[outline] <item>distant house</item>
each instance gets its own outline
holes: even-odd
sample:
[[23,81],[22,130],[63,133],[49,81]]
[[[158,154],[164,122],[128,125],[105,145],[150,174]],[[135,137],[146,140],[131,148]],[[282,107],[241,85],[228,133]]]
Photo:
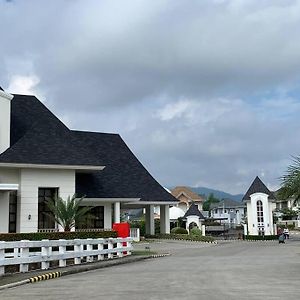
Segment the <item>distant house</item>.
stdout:
[[59,196],[65,199],[75,193],[79,196],[86,195],[83,202],[84,206],[94,206],[91,212],[95,217],[95,221],[92,225],[92,229],[112,228],[112,222],[120,222],[120,209],[130,209],[141,208],[146,210],[146,232],[154,235],[154,205],[160,205],[160,224],[162,233],[170,233],[169,206],[178,203],[177,199],[165,190],[150,174],[130,150],[119,134],[102,133],[71,130],[64,124],[35,97],[26,95],[12,95],[0,89],[0,232],[26,232],[49,231],[60,229],[48,215],[47,200]]
[[199,195],[195,193],[190,189],[188,187],[182,186],[178,186],[171,190],[171,194],[180,201],[177,205],[184,213],[188,210],[192,203],[194,202],[199,211],[202,211],[203,207],[203,203],[205,199]]
[[210,211],[210,216],[213,218],[224,218],[226,219],[222,222],[233,226],[238,225],[240,225],[243,220],[245,216],[245,210],[246,206],[244,203],[232,200],[233,199],[224,199],[220,201],[221,202],[211,204]]
[[247,234],[252,235],[272,235],[276,233],[275,227],[273,224],[273,213],[276,207],[276,198],[273,192],[271,192],[261,180],[259,177],[256,177],[247,191],[243,198],[244,203],[246,203],[247,207]]

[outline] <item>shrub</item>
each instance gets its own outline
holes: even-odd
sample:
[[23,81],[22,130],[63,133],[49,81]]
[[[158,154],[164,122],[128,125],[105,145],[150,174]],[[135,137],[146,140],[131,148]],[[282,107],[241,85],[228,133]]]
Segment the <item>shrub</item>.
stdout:
[[191,229],[190,232],[190,236],[195,237],[197,237],[202,236],[202,232],[199,228],[195,227]]
[[188,234],[188,231],[184,228],[178,227],[176,227],[171,230],[171,234]]
[[4,233],[0,234],[0,241],[9,241],[32,240],[38,240],[47,239],[52,240],[65,239],[69,240],[72,239],[76,239],[99,238],[106,238],[117,237],[117,232],[113,231],[108,231],[86,232],[78,232],[74,231],[76,232],[61,232],[39,233]]
[[146,235],[146,238],[150,238],[165,239],[172,239],[194,241],[209,242],[213,242],[214,240],[214,238],[207,236],[192,236],[185,234],[174,234],[170,233],[172,234],[162,234],[150,235]]
[[265,236],[255,235],[246,235],[245,238],[245,240],[277,240],[278,238],[278,236],[276,235],[269,235]]

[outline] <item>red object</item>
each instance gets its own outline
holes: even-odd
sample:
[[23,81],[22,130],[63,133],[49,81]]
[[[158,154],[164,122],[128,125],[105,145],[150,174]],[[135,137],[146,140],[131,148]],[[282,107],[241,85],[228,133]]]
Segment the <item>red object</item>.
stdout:
[[129,223],[114,223],[113,226],[113,230],[117,232],[118,236],[118,237],[125,238],[130,236],[130,227]]

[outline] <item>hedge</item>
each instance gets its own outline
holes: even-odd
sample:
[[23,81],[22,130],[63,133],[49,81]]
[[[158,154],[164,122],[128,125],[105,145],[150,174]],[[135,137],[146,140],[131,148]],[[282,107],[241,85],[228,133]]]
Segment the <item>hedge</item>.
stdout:
[[276,240],[278,239],[278,235],[269,235],[265,236],[257,235],[246,235],[245,238],[245,240]]
[[214,240],[214,238],[207,236],[192,236],[185,234],[158,234],[154,235],[146,235],[145,238],[149,238],[166,239],[185,240],[192,241],[211,242],[215,241]]
[[65,239],[69,240],[72,239],[103,238],[111,238],[117,237],[117,232],[113,231],[99,231],[95,232],[58,232],[38,233],[40,232],[34,233],[0,233],[0,241],[9,241],[32,240],[38,240],[47,239],[52,240]]
[[178,227],[176,227],[171,230],[171,234],[188,234],[188,231],[184,228]]

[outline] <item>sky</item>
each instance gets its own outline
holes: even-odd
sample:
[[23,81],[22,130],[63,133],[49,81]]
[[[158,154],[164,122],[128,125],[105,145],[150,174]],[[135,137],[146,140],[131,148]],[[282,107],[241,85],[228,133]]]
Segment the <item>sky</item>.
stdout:
[[300,1],[230,0],[129,0],[68,0],[64,1],[0,0],[0,86],[10,93],[34,94],[70,128],[82,130],[119,133],[142,163],[161,184],[168,187],[178,185],[201,186],[219,189],[234,193],[245,193],[256,175],[260,176],[270,189],[277,189],[281,183],[279,179],[291,162],[291,156],[300,155],[299,123],[300,101]]

